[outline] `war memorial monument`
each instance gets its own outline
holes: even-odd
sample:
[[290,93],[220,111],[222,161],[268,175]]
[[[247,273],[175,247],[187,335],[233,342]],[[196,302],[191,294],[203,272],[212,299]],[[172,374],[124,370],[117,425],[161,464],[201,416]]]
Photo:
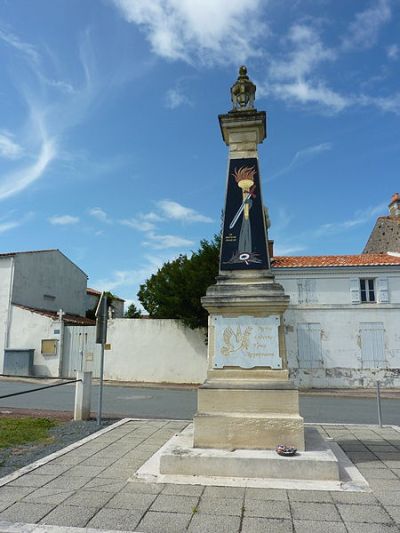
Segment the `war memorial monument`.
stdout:
[[[299,412],[299,392],[290,379],[285,345],[284,316],[290,299],[272,273],[268,242],[269,216],[262,197],[258,152],[258,145],[266,139],[266,113],[254,108],[256,87],[247,74],[247,67],[241,66],[237,80],[231,88],[232,110],[218,117],[223,139],[229,149],[228,171],[220,256],[219,274],[202,299],[202,304],[209,313],[208,334],[208,368],[206,382],[198,389],[198,404],[193,423],[166,443],[153,458],[136,473],[143,479],[182,483],[231,483],[248,483],[264,480],[278,480],[328,483],[330,489],[341,490],[351,464],[339,447],[324,440],[316,428],[305,427]],[[283,457],[276,452],[279,446],[298,449],[293,457]],[[356,489],[347,475],[347,484],[350,490],[362,490],[363,479]]]

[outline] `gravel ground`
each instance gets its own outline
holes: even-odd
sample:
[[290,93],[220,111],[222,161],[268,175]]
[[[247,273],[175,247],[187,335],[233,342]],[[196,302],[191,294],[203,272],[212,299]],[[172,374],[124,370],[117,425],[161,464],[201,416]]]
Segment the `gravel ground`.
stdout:
[[[14,411],[6,414],[10,417],[21,416],[38,416],[57,420],[58,424],[53,428],[49,430],[49,436],[53,438],[51,443],[33,443],[11,448],[0,449],[0,478],[1,478],[35,461],[69,445],[83,438],[116,421],[115,419],[105,419],[101,427],[97,425],[96,420],[84,421],[76,421],[70,420],[70,414],[57,414],[45,412],[36,413],[20,412]],[[5,415],[0,413],[0,417]]]

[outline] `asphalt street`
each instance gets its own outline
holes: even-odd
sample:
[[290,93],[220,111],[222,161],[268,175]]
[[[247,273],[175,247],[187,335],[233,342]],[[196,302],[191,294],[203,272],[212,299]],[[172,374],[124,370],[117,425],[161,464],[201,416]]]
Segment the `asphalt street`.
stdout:
[[[182,419],[191,419],[196,411],[196,389],[144,388],[105,384],[103,395],[103,414],[124,417]],[[377,424],[377,406],[375,398],[357,398],[320,396],[301,394],[300,401],[300,411],[306,422],[323,423],[344,423]],[[53,410],[60,411],[73,411],[75,384],[68,384],[62,386],[29,393],[14,397],[0,399],[0,409],[4,411],[8,408]],[[383,424],[400,425],[400,399],[382,399]],[[16,381],[0,380],[0,396],[43,386],[48,383],[31,383]],[[96,384],[92,386],[92,411],[97,412],[99,386]]]

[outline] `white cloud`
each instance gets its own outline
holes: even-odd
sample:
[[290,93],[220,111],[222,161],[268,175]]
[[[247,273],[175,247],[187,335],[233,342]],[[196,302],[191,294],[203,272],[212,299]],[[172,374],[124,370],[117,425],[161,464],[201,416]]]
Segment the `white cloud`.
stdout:
[[260,55],[255,43],[258,37],[267,31],[266,26],[262,24],[260,15],[262,4],[262,0],[114,0],[114,3],[128,22],[136,24],[145,33],[153,52],[160,57],[171,60],[180,60],[190,63],[197,61],[204,64],[227,63],[233,63],[238,64],[253,56]]
[[388,46],[386,50],[388,58],[392,60],[397,60],[400,56],[400,48],[397,44],[393,44],[389,46]]
[[154,223],[138,218],[129,218],[131,219],[126,219],[120,220],[120,224],[124,225],[133,229],[140,231],[147,232],[151,231],[155,229],[155,227]]
[[0,200],[10,197],[22,191],[42,177],[47,168],[56,155],[56,149],[54,141],[45,135],[43,139],[39,152],[34,163],[12,172],[0,179]]
[[150,232],[147,236],[150,240],[142,243],[145,246],[149,246],[155,249],[160,249],[158,250],[173,248],[186,248],[192,246],[195,242],[175,235],[161,235]]
[[336,60],[337,56],[335,51],[324,46],[316,30],[310,26],[303,24],[295,24],[290,28],[286,41],[289,51],[282,57],[271,61],[269,68],[266,82],[260,86],[260,92],[262,96],[272,95],[276,98],[290,103],[311,104],[317,104],[332,112],[338,112],[345,108],[349,103],[348,99],[328,87],[325,81],[316,75],[316,71],[323,62]]
[[54,225],[68,225],[75,224],[79,222],[79,217],[68,215],[57,215],[49,218],[49,222]]
[[187,96],[183,92],[182,88],[176,87],[168,90],[166,94],[165,100],[165,104],[168,109],[175,109],[183,105],[191,105],[191,102]]
[[34,46],[21,40],[18,36],[7,30],[3,28],[0,28],[0,39],[8,45],[16,49],[25,55],[31,61],[35,62],[35,63],[39,62],[39,54]]
[[382,214],[387,208],[387,202],[375,206],[371,206],[363,210],[357,210],[351,218],[342,222],[329,223],[321,225],[314,233],[317,236],[321,236],[343,232],[364,224]]
[[139,215],[141,219],[142,219],[149,222],[160,222],[166,219],[163,218],[154,212],[148,212],[150,213],[141,214]]
[[306,246],[300,245],[282,245],[274,247],[274,256],[288,256],[295,255],[306,250]]
[[177,202],[169,200],[160,200],[157,204],[164,216],[170,219],[176,220],[180,220],[186,222],[199,222],[210,223],[214,221],[209,217],[202,215],[193,209],[185,207]]
[[91,216],[104,223],[110,223],[112,222],[108,215],[102,208],[98,207],[93,207],[95,208],[91,208],[88,212]]
[[346,35],[343,39],[342,44],[344,49],[367,49],[372,47],[376,44],[380,30],[391,18],[391,0],[374,0],[367,9],[356,14],[355,18],[347,30]]
[[285,174],[294,169],[304,164],[320,154],[324,152],[332,149],[332,143],[327,142],[305,148],[296,152],[289,164],[276,173],[270,177],[270,181],[274,179],[281,175]]
[[362,95],[358,97],[357,101],[359,105],[366,106],[373,106],[384,112],[391,112],[400,115],[400,92],[398,92],[388,96],[372,96]]
[[4,233],[19,226],[20,226],[21,223],[16,221],[11,221],[13,222],[6,222],[0,223],[0,233]]
[[20,145],[19,145],[13,140],[13,136],[10,132],[2,130],[4,131],[0,131],[0,156],[9,159],[16,159],[20,157],[23,151]]

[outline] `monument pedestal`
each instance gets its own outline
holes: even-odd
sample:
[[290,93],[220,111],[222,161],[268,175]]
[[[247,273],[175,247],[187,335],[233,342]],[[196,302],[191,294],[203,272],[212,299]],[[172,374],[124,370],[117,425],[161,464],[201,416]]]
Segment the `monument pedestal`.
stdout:
[[289,299],[269,271],[237,271],[218,276],[216,285],[211,286],[201,301],[210,314],[209,321],[208,369],[207,380],[198,390],[198,409],[194,419],[193,448],[212,448],[228,450],[243,449],[257,449],[262,450],[275,449],[278,444],[294,445],[298,450],[304,450],[304,429],[303,420],[299,413],[298,391],[288,378],[282,314],[287,307]]

